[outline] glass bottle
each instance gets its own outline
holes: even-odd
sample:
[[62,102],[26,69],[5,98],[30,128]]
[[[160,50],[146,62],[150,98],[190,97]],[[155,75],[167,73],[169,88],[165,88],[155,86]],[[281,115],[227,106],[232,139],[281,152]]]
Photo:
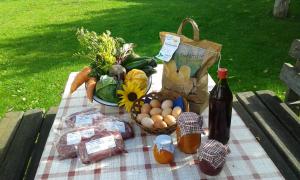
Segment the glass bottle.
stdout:
[[218,71],[218,78],[219,80],[210,93],[209,100],[209,134],[208,138],[210,139],[214,139],[224,144],[227,144],[230,136],[230,130],[232,111],[232,104],[233,96],[228,84],[227,80],[227,76],[228,72],[226,68],[219,68]]

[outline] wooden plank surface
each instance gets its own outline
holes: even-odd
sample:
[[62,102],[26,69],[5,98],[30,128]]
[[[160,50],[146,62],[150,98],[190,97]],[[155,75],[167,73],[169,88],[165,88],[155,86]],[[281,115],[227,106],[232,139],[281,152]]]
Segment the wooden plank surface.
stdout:
[[24,175],[27,165],[29,159],[40,127],[42,122],[43,116],[43,111],[39,109],[34,109],[36,110],[31,110],[24,113],[23,117],[20,123],[18,130],[17,130],[10,146],[7,151],[7,153],[4,159],[1,163],[0,168],[0,179],[9,180],[22,179]]
[[299,144],[300,142],[300,132],[299,134],[300,126],[300,119],[294,112],[290,110],[288,106],[279,99],[274,93],[274,92],[267,90],[260,90],[262,91],[257,91],[255,92],[256,94],[269,110],[270,111],[275,115],[277,119],[281,122],[282,126],[285,126],[288,131],[295,137]]
[[297,173],[293,171],[285,160],[285,158],[279,153],[277,149],[274,145],[259,126],[258,126],[256,122],[244,108],[237,100],[235,96],[234,98],[233,103],[234,110],[235,109],[241,118],[252,133],[253,134],[272,160],[277,167],[285,178],[288,179],[295,180],[300,178],[300,177],[296,175]]
[[49,109],[49,111],[45,114],[44,118],[39,134],[38,139],[31,157],[31,160],[29,165],[24,179],[26,180],[30,180],[34,179],[39,163],[41,157],[47,140],[49,133],[55,118],[58,109],[57,107],[53,107]]
[[298,104],[294,102],[300,101],[299,97],[300,96],[296,94],[293,90],[289,89],[287,89],[286,92],[285,96],[285,100],[284,100],[285,102],[292,111],[299,117],[300,117],[300,104]]
[[281,70],[280,75],[280,79],[291,89],[299,96],[300,96],[300,73],[296,71],[296,70],[293,65],[292,65],[288,63],[284,63]]
[[19,125],[19,123],[24,113],[25,112],[19,111],[21,112],[12,112],[6,113],[4,118],[0,121],[0,162],[4,161],[3,160],[3,158],[6,154],[7,149],[11,142],[15,134],[15,132]]
[[296,139],[287,132],[285,128],[268,109],[253,92],[245,92],[241,93],[237,93],[237,98],[239,101],[260,127],[272,142],[278,150],[286,159],[289,164],[294,170],[296,172],[300,175],[300,145]]
[[292,43],[289,51],[289,55],[294,58],[298,60],[300,59],[300,39],[295,39]]

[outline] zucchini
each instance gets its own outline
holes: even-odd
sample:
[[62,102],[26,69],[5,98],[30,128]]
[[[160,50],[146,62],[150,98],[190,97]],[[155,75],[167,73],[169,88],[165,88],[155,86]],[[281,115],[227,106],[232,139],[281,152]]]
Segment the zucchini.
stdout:
[[144,59],[135,55],[129,55],[121,64],[122,66],[126,66],[125,65],[135,61],[137,61],[142,59]]
[[148,77],[153,74],[156,73],[156,68],[155,70],[152,66],[148,65],[143,68],[141,70],[145,72]]
[[142,60],[143,59],[148,59],[148,57],[139,57],[132,55],[128,56],[121,64],[123,66],[133,62]]
[[147,65],[149,65],[153,67],[157,67],[157,63],[155,59],[151,59],[153,60]]
[[152,59],[146,58],[142,58],[137,61],[134,61],[124,65],[124,66],[126,69],[127,70],[137,69],[141,69],[147,65],[152,61]]

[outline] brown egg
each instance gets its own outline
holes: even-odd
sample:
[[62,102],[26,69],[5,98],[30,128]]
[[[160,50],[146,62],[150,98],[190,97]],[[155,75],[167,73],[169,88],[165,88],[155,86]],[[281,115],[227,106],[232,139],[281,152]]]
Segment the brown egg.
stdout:
[[150,104],[152,108],[160,108],[161,106],[161,104],[159,100],[155,99],[154,99],[150,101]]
[[164,121],[166,122],[168,126],[172,126],[172,125],[176,124],[176,118],[175,117],[171,115],[168,115],[164,117]]
[[148,103],[144,104],[141,108],[141,113],[149,114],[149,113],[151,109],[151,108],[150,104],[146,104]]
[[146,117],[150,117],[150,115],[149,114],[141,113],[142,114],[138,114],[137,117],[137,121],[140,122],[141,122],[142,119]]
[[155,121],[153,127],[156,129],[162,129],[167,127],[167,126],[166,122],[162,121]]
[[172,109],[170,108],[165,108],[164,110],[163,108],[162,115],[164,117],[167,115],[171,115],[172,113]]
[[162,121],[163,119],[163,117],[162,116],[157,114],[158,115],[155,115],[151,116],[151,118],[154,122],[158,121]]
[[156,115],[161,115],[162,111],[160,108],[153,108],[150,110],[150,114],[151,116]]
[[172,111],[172,115],[176,118],[181,114],[182,110],[179,106],[175,106],[177,107],[174,107]]

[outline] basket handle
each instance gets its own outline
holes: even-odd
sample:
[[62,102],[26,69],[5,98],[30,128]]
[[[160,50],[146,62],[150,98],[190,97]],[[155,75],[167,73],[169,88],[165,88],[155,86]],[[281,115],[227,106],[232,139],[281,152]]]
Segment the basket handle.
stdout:
[[178,35],[182,35],[182,31],[184,27],[187,23],[190,23],[192,25],[193,29],[193,40],[198,41],[200,40],[199,35],[200,37],[200,32],[198,26],[194,20],[190,18],[187,18],[183,20],[178,29],[177,32]]

